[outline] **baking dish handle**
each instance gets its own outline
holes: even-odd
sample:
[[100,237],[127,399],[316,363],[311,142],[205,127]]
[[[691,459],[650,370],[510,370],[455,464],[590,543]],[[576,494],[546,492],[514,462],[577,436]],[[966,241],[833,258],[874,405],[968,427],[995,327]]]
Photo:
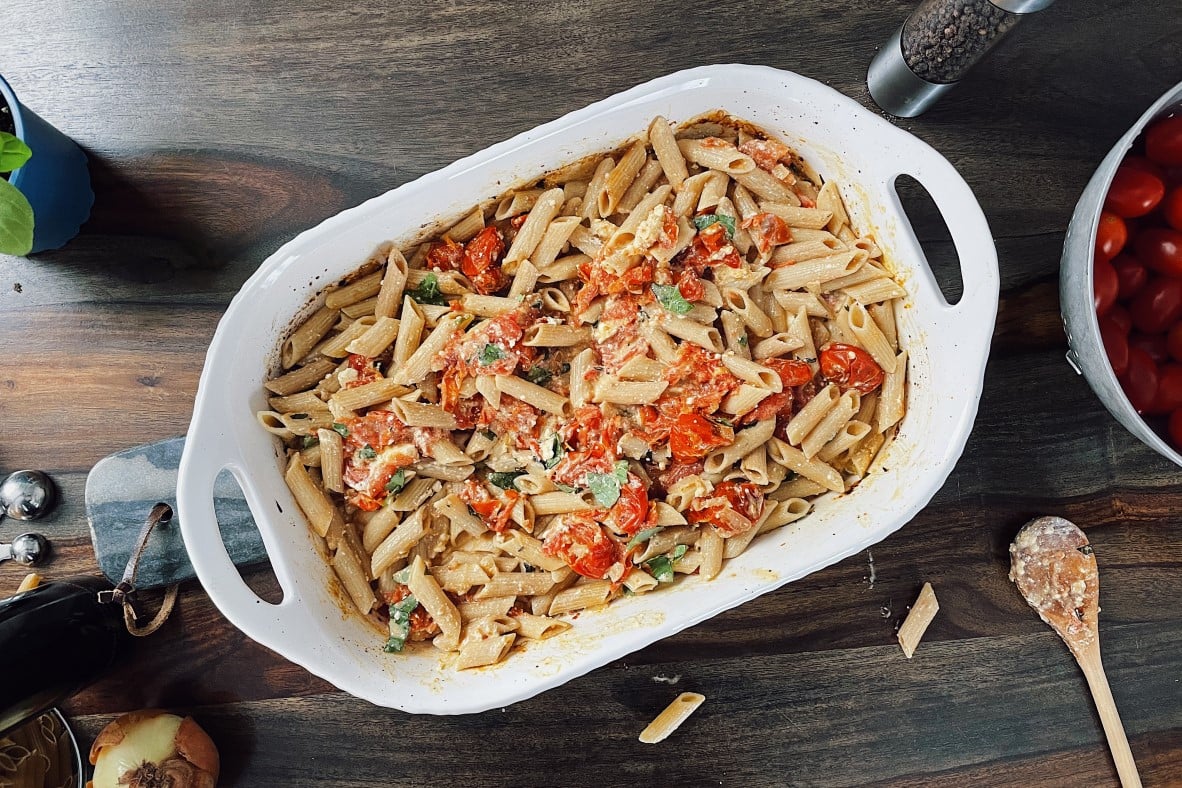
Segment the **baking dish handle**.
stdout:
[[[273,648],[272,638],[284,632],[295,633],[305,629],[299,608],[285,587],[283,601],[277,605],[259,598],[246,584],[230,557],[221,535],[214,505],[216,479],[223,469],[231,471],[246,497],[248,506],[257,523],[258,514],[252,488],[243,483],[236,460],[219,451],[214,441],[202,442],[196,437],[200,431],[191,428],[180,466],[177,495],[182,535],[192,566],[205,591],[221,612],[238,628],[265,646]],[[284,648],[288,651],[299,638],[286,638]]]
[[[986,219],[968,185],[948,161],[925,144],[922,151],[917,152],[890,180],[890,189],[897,207],[901,207],[893,182],[898,175],[905,174],[915,178],[928,192],[940,212],[949,231],[958,257],[963,287],[962,296],[956,304],[943,303],[959,324],[979,325],[986,320],[991,327],[995,321],[1000,283],[995,245]],[[916,247],[925,261],[924,269],[936,293],[940,292],[913,231],[908,227]]]

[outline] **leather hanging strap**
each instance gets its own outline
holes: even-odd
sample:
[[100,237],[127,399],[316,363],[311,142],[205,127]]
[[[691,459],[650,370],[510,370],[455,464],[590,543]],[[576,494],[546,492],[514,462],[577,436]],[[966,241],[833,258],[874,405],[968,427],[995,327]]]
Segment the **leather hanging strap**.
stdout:
[[157,525],[166,524],[172,519],[173,513],[171,506],[164,503],[157,503],[152,509],[138,536],[136,545],[129,558],[128,564],[120,581],[113,590],[99,593],[99,601],[105,603],[110,602],[122,605],[125,625],[130,634],[137,637],[144,637],[154,633],[164,624],[174,609],[178,594],[179,583],[168,587],[161,608],[146,624],[140,625],[138,616],[133,605],[135,594],[135,579],[139,565],[151,534]]

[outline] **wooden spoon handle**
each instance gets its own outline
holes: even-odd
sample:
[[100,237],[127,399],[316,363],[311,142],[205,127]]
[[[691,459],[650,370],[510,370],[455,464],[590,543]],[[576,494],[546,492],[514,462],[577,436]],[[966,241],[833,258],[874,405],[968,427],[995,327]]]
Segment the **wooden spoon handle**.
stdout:
[[1123,788],[1143,788],[1129,745],[1124,728],[1119,716],[1101,660],[1098,639],[1093,639],[1091,646],[1082,654],[1075,655],[1090,687]]

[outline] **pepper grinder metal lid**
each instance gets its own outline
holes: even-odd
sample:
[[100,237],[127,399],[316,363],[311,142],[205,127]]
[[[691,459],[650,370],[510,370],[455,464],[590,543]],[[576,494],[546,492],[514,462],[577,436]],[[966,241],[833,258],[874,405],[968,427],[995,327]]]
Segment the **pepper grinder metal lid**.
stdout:
[[995,46],[1025,17],[1050,6],[1054,0],[923,0],[875,56],[868,69],[867,80],[871,96],[883,110],[900,117],[914,117],[921,114],[958,83],[969,70]]

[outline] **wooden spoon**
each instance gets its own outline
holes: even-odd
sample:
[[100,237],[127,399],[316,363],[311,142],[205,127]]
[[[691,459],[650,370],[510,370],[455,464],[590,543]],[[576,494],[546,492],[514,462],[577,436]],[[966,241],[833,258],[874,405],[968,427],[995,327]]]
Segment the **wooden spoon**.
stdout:
[[1089,684],[1115,763],[1122,786],[1141,788],[1142,784],[1102,665],[1098,633],[1098,567],[1086,535],[1074,523],[1058,517],[1042,517],[1032,521],[1021,529],[1010,548],[1012,563],[1010,577],[1026,600],[1046,623],[1058,633],[1078,662]]

